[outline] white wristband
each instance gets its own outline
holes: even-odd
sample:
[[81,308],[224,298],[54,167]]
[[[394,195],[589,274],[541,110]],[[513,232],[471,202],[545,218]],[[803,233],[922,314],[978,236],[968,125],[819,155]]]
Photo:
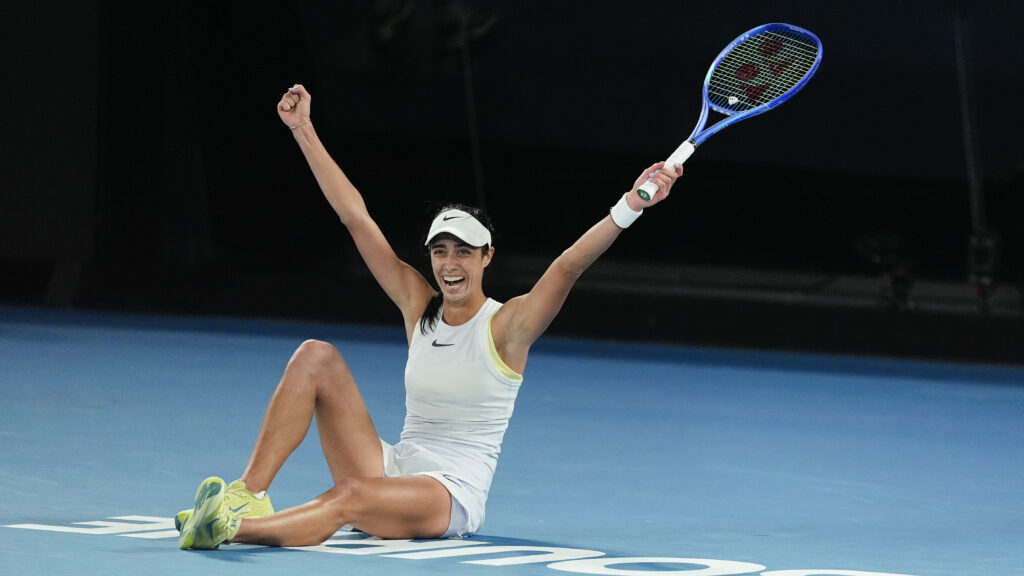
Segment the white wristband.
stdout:
[[610,210],[610,214],[613,221],[619,228],[625,229],[638,219],[644,210],[635,211],[628,205],[627,198],[630,192],[626,192]]

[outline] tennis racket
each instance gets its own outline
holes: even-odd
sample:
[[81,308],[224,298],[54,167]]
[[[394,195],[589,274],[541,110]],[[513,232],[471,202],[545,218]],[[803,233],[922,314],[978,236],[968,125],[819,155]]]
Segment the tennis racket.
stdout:
[[[681,164],[709,137],[730,125],[745,119],[762,114],[783,103],[804,87],[817,70],[822,57],[822,44],[812,32],[790,24],[772,23],[757,27],[739,36],[722,51],[713,62],[704,79],[702,108],[699,119],[689,137],[665,161],[666,165]],[[655,183],[647,182],[638,189],[638,195],[645,200],[650,200],[658,189]],[[727,117],[705,129],[709,116],[709,109],[723,114]]]

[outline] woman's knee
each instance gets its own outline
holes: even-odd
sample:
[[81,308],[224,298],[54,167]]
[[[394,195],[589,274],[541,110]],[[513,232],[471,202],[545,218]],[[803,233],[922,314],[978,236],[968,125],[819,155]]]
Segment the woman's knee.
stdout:
[[367,483],[362,479],[354,477],[348,477],[340,480],[329,490],[324,494],[324,498],[337,517],[347,522],[357,519],[366,507],[369,495],[367,491]]
[[312,395],[318,398],[327,390],[353,382],[349,369],[339,351],[331,344],[316,340],[307,340],[298,347],[289,361],[283,377],[278,385],[278,390],[301,395]]
[[304,342],[298,347],[289,362],[289,368],[300,369],[307,372],[324,373],[348,372],[348,368],[340,352],[332,345],[326,342],[311,339]]
[[338,481],[332,489],[322,495],[339,525],[349,524],[372,535],[387,539],[414,538],[437,538],[442,536],[449,527],[451,498],[446,489],[438,483],[426,479],[414,480],[417,484],[406,483],[400,486],[384,487],[388,479],[348,477]]

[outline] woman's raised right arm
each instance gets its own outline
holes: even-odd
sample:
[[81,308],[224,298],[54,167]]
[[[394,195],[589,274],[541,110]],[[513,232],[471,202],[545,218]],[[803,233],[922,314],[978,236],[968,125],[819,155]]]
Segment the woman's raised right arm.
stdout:
[[302,85],[296,84],[282,96],[277,108],[280,118],[290,129],[327,200],[351,235],[362,258],[379,284],[402,312],[408,333],[421,315],[434,291],[430,285],[417,270],[398,258],[380,229],[370,216],[360,193],[329,154],[317,135],[310,118],[311,96]]

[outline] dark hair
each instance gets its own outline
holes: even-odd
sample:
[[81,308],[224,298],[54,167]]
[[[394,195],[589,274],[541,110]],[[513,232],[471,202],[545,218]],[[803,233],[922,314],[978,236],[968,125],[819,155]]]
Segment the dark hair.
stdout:
[[[426,335],[428,331],[434,329],[440,317],[440,311],[443,300],[443,293],[437,290],[430,300],[419,322],[421,334]],[[448,204],[436,211],[430,218],[429,222],[433,221],[437,216],[446,211],[455,209],[463,211],[473,216],[486,228],[491,232],[493,242],[495,231],[489,217],[483,209],[459,204]],[[484,254],[489,251],[490,245],[484,245],[482,249]],[[425,237],[429,232],[429,228],[424,237],[424,243],[430,239]]]

